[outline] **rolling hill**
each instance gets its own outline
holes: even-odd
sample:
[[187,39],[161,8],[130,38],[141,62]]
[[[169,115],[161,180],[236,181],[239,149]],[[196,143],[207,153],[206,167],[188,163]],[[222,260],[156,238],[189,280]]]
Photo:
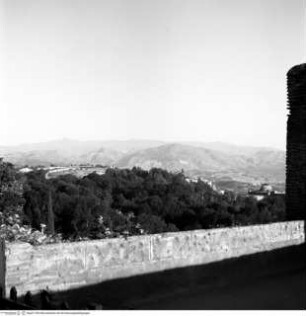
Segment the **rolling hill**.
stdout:
[[279,183],[285,183],[285,151],[276,149],[241,146],[223,143],[168,143],[157,141],[134,140],[128,141],[90,141],[86,142],[65,139],[57,141],[9,147],[0,147],[0,155],[18,166],[27,165],[31,166],[55,164],[64,166],[83,163],[108,165],[123,168],[130,168],[137,166],[146,169],[156,167],[174,171],[184,170],[185,174],[192,177],[203,177],[211,180],[230,183],[232,181],[257,184],[262,182]]

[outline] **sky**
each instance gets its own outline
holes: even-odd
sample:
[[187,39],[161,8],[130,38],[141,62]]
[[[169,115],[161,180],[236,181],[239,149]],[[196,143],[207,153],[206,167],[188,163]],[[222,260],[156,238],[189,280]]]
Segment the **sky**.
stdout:
[[168,141],[222,141],[240,145],[267,146],[285,149],[286,143],[287,102],[286,95],[286,73],[294,65],[306,62],[305,0],[115,0],[0,0],[0,145],[12,145],[45,141],[63,138],[83,140],[111,140],[150,139]]

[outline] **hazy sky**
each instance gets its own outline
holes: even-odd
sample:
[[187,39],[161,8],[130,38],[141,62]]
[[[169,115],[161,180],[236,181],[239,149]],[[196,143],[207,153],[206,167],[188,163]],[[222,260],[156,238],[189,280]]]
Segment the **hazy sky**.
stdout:
[[66,137],[83,140],[92,139],[127,139],[136,138],[175,141],[189,140],[202,141],[218,141],[285,148],[286,138],[286,73],[291,66],[305,61],[305,0],[78,0],[0,0],[1,104],[0,145],[7,145],[48,140]]

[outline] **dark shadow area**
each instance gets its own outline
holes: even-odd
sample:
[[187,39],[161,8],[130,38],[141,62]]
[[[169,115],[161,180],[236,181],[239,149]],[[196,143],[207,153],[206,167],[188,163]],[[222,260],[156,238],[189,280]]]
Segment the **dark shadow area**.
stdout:
[[235,284],[220,288],[213,288],[209,291],[204,289],[199,288],[184,295],[177,295],[171,299],[163,299],[139,306],[138,309],[157,310],[249,310],[288,310],[305,309],[305,294],[306,274],[306,270],[299,270],[288,273],[263,277],[240,284]]
[[[67,302],[70,309],[85,309],[88,304],[102,304],[104,309],[306,309],[305,260],[305,244],[293,246],[246,256],[230,259],[208,264],[168,270],[160,272],[107,281],[98,284],[61,292],[53,293],[56,299]],[[39,295],[32,299],[39,301]],[[202,297],[207,297],[203,302]],[[214,293],[214,297],[209,298]]]

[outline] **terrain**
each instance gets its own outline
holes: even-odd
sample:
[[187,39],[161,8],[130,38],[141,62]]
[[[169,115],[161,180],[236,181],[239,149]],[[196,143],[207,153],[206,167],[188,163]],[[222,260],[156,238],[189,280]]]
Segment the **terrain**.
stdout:
[[34,144],[27,144],[16,146],[0,146],[0,156],[19,167],[26,166],[48,166],[52,165],[67,166],[74,164],[82,164],[101,165],[122,168],[131,168],[136,166],[146,170],[155,167],[165,169],[169,171],[176,172],[183,170],[186,175],[192,178],[200,177],[212,181],[224,189],[244,191],[251,187],[257,186],[265,182],[271,183],[277,190],[284,191],[285,175],[285,151],[272,148],[241,146],[218,142],[206,143],[193,142],[169,143],[158,141],[135,140],[123,141],[81,141],[66,139]]

